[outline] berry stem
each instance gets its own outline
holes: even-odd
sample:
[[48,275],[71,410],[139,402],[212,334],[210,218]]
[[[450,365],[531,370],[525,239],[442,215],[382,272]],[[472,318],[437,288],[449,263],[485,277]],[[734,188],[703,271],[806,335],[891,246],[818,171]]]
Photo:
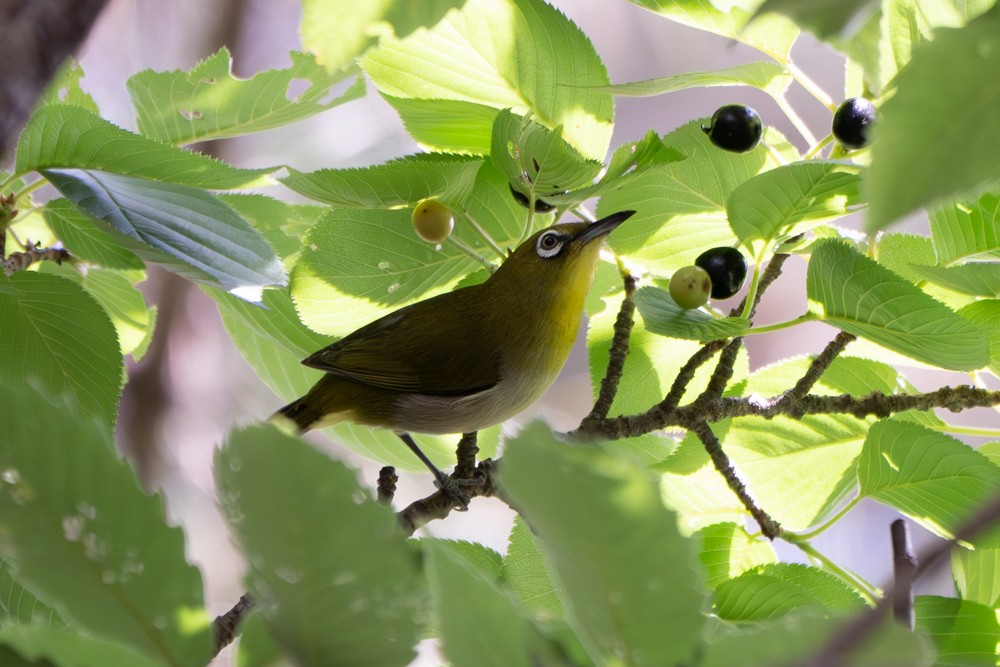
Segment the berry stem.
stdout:
[[798,83],[818,101],[825,106],[832,112],[836,110],[836,105],[831,97],[810,77],[790,60],[784,63],[787,70]]
[[807,160],[817,156],[823,149],[833,141],[833,134],[829,134],[813,145],[803,156],[803,160]]
[[462,217],[469,225],[497,255],[501,261],[505,260],[507,255],[504,251],[496,242],[493,238],[471,215],[466,212],[461,212]]
[[454,235],[450,235],[446,241],[451,243],[461,251],[483,265],[491,274],[495,272],[498,267],[476,251],[462,242],[456,239]]
[[812,133],[803,119],[798,114],[788,101],[784,95],[778,95],[775,99],[779,107],[792,123],[808,145],[813,145],[817,143],[817,139]]
[[804,323],[818,320],[816,313],[808,312],[798,317],[784,321],[766,325],[755,326],[741,333],[744,336],[748,335],[767,333],[784,329]]

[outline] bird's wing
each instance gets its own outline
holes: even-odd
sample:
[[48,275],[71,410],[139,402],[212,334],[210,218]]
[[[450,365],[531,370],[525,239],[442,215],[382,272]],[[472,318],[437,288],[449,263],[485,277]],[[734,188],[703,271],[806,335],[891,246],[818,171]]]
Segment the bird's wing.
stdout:
[[401,392],[443,396],[459,396],[471,394],[494,386],[500,379],[500,360],[487,341],[496,339],[484,331],[485,325],[475,312],[461,312],[461,304],[445,294],[395,311],[365,326],[304,360],[304,365],[373,386]]

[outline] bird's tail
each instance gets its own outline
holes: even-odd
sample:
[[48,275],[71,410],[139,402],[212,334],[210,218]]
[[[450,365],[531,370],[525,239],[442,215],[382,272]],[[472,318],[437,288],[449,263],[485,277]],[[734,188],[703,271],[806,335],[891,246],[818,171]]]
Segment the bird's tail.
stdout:
[[276,411],[275,416],[279,415],[294,422],[301,433],[310,429],[322,417],[306,400],[307,397],[302,397],[288,404]]

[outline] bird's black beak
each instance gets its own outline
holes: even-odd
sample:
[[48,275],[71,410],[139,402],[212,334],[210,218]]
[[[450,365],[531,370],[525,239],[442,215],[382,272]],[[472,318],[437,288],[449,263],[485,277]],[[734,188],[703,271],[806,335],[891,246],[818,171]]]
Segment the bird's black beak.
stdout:
[[578,241],[585,244],[595,239],[602,238],[619,226],[623,222],[635,214],[637,212],[630,210],[615,213],[598,220],[590,224],[579,233],[574,240]]

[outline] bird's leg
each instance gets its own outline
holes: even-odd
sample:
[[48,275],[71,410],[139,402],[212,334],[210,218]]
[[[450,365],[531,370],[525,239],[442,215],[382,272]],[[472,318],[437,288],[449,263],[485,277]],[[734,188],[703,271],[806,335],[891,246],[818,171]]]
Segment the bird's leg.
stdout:
[[460,511],[467,511],[470,498],[460,488],[459,484],[455,480],[438,469],[421,450],[413,439],[408,433],[403,432],[396,434],[432,473],[435,479],[435,486],[444,492],[457,503]]

